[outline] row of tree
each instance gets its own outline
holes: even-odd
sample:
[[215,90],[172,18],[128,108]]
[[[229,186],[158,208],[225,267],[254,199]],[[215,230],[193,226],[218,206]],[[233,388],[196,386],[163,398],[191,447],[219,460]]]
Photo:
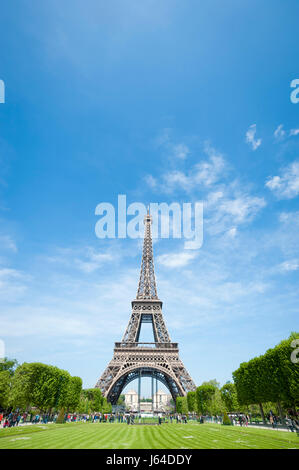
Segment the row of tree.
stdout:
[[216,380],[205,382],[194,391],[188,393],[186,397],[178,397],[176,403],[177,412],[184,414],[191,412],[202,414],[218,415],[227,412],[241,412],[257,414],[259,411],[264,421],[267,413],[272,409],[283,419],[284,415],[283,410],[293,409],[294,412],[299,403],[299,364],[291,358],[294,353],[294,340],[299,340],[299,333],[292,333],[288,339],[283,341],[273,348],[268,350],[265,354],[244,363],[233,373],[234,383],[227,382],[221,389]]
[[90,389],[83,389],[80,396],[80,400],[78,405],[74,411],[76,411],[81,414],[87,414],[99,412],[104,413],[109,413],[112,411],[112,407],[111,403],[108,403],[106,398],[102,394],[101,390],[97,388]]
[[18,365],[16,361],[7,359],[0,363],[0,408],[3,410],[10,409],[14,410],[18,409],[27,411],[34,407],[43,413],[58,410],[64,410],[72,412],[84,413],[99,412],[111,412],[111,406],[103,396],[100,389],[82,389],[82,380],[80,377],[72,376],[66,371],[54,366],[48,365],[41,363],[25,363]]
[[237,394],[235,385],[229,382],[221,388],[219,383],[215,380],[208,381],[210,382],[205,382],[194,391],[189,391],[185,397],[178,397],[176,401],[176,411],[182,414],[193,413],[205,415],[220,415],[227,411],[238,411],[240,407],[237,398]]
[[241,363],[239,368],[232,374],[236,388],[238,401],[241,405],[258,404],[260,408],[261,414],[264,420],[264,412],[262,404],[269,401],[276,403],[281,417],[283,416],[282,406],[295,410],[297,405],[299,405],[299,368],[298,363],[292,361],[291,357],[294,350],[293,346],[294,340],[299,339],[299,333],[292,333],[288,339],[281,342],[275,347],[266,351],[266,353],[247,362]]

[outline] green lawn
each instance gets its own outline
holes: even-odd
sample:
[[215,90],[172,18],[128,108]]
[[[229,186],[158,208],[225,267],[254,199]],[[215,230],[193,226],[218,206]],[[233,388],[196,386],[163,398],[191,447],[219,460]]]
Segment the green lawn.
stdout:
[[281,449],[294,448],[299,449],[299,436],[295,433],[249,428],[243,428],[210,424],[200,424],[196,423],[184,424],[163,424],[159,426],[145,426],[118,424],[67,423],[60,425],[53,424],[25,426],[0,430],[0,449],[231,449],[236,448],[251,449]]

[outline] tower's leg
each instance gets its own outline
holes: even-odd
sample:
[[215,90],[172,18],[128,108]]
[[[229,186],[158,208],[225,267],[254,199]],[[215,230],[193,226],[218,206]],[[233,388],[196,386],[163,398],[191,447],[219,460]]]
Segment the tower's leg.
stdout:
[[141,370],[139,370],[138,383],[138,415],[140,415],[140,404],[141,398],[140,400],[141,390]]
[[154,415],[154,378],[152,375],[151,379],[151,383],[152,399],[152,412]]

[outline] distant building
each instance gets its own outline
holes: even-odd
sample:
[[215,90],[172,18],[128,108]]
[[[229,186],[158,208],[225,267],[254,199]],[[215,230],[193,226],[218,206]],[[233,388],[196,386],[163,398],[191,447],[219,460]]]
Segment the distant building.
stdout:
[[129,390],[125,395],[125,407],[131,411],[138,411],[138,393],[134,390]]
[[[171,395],[160,390],[154,394],[154,411],[168,411],[171,405],[170,400],[171,402]],[[127,410],[138,412],[138,393],[134,390],[129,390],[125,395],[125,404]],[[152,412],[152,402],[140,401],[140,412]]]
[[154,410],[163,411],[167,411],[171,405],[170,403],[172,396],[169,394],[160,390],[157,390],[159,391],[155,394],[154,395]]

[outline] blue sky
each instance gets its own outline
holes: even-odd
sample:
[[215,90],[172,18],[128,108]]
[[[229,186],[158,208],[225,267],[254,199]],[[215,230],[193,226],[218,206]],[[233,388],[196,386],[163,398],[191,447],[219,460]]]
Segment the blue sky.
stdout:
[[95,235],[95,207],[102,201],[116,205],[118,194],[127,194],[127,202],[204,202],[204,241],[200,250],[186,251],[183,240],[158,240],[154,245],[158,295],[164,303],[164,315],[172,340],[179,343],[181,356],[196,384],[215,378],[222,384],[231,379],[231,374],[242,362],[262,353],[298,328],[299,216],[299,104],[290,102],[291,80],[299,78],[297,41],[299,6],[298,1],[166,0],[111,0],[11,1],[1,6],[0,27],[0,78],[5,84],[5,103],[0,105],[0,335],[5,342],[7,355],[22,361],[39,361],[56,365],[82,377],[86,387],[93,386],[112,356],[114,341],[120,340],[130,316],[130,302],[136,296],[141,257],[140,240],[99,240]]

